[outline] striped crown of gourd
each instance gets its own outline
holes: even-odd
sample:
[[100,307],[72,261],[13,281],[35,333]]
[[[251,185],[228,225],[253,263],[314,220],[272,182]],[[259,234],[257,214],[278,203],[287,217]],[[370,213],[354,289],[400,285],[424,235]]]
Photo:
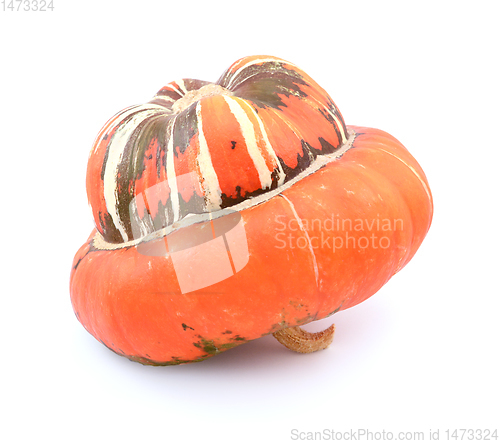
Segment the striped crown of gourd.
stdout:
[[133,241],[159,230],[172,226],[190,214],[212,213],[235,205],[247,199],[276,189],[306,170],[318,156],[333,153],[347,141],[347,130],[341,114],[328,94],[304,72],[289,62],[271,56],[254,56],[239,59],[214,83],[190,79],[172,82],[164,87],[147,103],[127,108],[112,117],[98,134],[89,158],[87,173],[87,191],[96,226],[105,241],[116,244]]

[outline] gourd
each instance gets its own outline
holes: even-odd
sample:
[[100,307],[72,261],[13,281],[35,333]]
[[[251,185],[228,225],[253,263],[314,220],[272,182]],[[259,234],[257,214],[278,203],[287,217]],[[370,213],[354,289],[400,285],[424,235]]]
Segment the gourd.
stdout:
[[188,78],[167,84],[147,103],[127,108],[110,119],[99,132],[89,156],[87,171],[87,194],[96,226],[74,258],[70,281],[71,300],[77,318],[96,339],[118,354],[143,364],[166,365],[198,361],[270,333],[293,351],[309,352],[328,347],[333,337],[334,326],[320,333],[309,333],[299,327],[360,303],[375,293],[413,257],[430,227],[433,210],[431,191],[422,168],[398,140],[381,130],[346,125],[339,110],[327,93],[303,71],[290,62],[271,56],[244,57],[230,66],[215,84]]

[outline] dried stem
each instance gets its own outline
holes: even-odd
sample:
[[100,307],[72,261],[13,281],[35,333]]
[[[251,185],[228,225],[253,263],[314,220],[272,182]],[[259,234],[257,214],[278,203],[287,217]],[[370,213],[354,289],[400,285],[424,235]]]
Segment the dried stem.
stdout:
[[290,327],[273,333],[273,335],[281,344],[294,351],[300,353],[310,353],[327,348],[331,343],[333,339],[335,329],[335,325],[333,323],[328,329],[315,333],[308,332],[299,327]]

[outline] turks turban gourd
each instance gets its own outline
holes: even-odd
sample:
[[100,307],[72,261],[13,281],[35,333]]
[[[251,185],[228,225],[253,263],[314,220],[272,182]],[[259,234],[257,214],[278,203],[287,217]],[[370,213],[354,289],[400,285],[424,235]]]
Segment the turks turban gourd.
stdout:
[[309,76],[292,63],[268,55],[239,59],[214,83],[185,79],[164,86],[149,102],[123,110],[108,121],[97,136],[88,161],[87,192],[96,227],[75,256],[70,281],[71,299],[77,318],[92,335],[116,353],[145,364],[166,365],[201,360],[245,342],[270,334],[295,351],[308,352],[327,347],[333,336],[333,326],[321,333],[308,333],[299,326],[353,306],[371,296],[412,258],[428,231],[432,216],[432,197],[423,170],[398,140],[381,130],[345,125],[343,117],[329,95]]

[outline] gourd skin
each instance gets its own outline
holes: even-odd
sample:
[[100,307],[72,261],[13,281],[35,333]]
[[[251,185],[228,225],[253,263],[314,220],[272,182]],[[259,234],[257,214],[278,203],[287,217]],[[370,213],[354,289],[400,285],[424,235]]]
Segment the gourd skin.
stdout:
[[[71,299],[77,318],[92,335],[116,353],[145,364],[168,365],[201,360],[243,343],[288,327],[303,325],[358,304],[375,293],[413,257],[430,227],[433,209],[431,193],[424,173],[416,161],[400,142],[382,130],[344,125],[345,139],[338,136],[332,153],[350,136],[352,145],[341,155],[287,187],[273,186],[274,196],[239,210],[248,246],[248,263],[234,275],[204,288],[185,293],[181,291],[171,256],[150,256],[141,254],[137,243],[123,243],[114,229],[105,241],[107,226],[96,221],[96,228],[75,256],[70,282]],[[204,272],[197,265],[194,251],[193,256],[193,275]],[[310,140],[319,141],[321,136],[310,131]],[[99,168],[91,166],[89,176],[95,175]],[[102,201],[94,206],[103,214]],[[211,104],[218,100],[211,97],[204,100]],[[161,238],[142,242],[159,242]],[[263,107],[261,113],[272,112]],[[265,196],[271,189],[259,193]]]

